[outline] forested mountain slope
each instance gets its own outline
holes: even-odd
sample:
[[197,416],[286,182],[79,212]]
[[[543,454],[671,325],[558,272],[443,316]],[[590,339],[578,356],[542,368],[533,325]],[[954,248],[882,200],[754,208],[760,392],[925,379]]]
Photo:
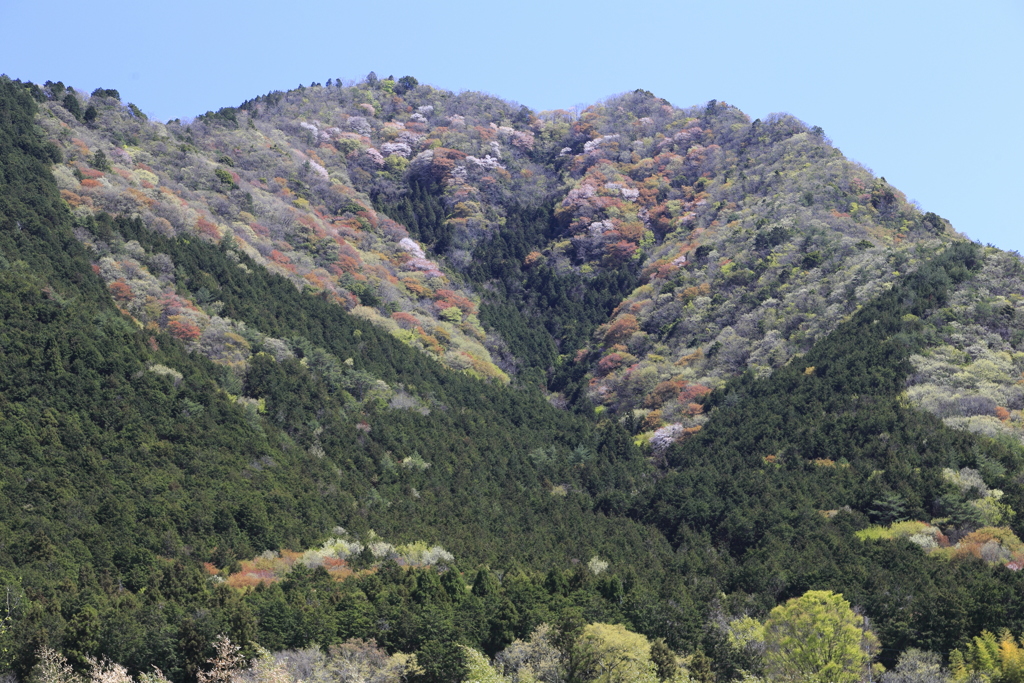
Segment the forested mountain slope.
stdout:
[[[60,198],[49,168],[57,152],[35,136],[27,90],[4,80],[4,180],[2,437],[4,581],[14,602],[13,652],[23,672],[39,643],[50,642],[81,653],[108,651],[127,663],[159,662],[170,673],[185,671],[177,634],[189,609],[208,610],[200,657],[225,623],[236,633],[246,623],[224,594],[205,589],[190,596],[197,558],[225,566],[268,549],[309,547],[342,527],[363,537],[373,529],[390,540],[438,542],[468,562],[562,566],[571,558],[639,558],[657,575],[668,549],[654,531],[629,520],[611,520],[593,511],[592,495],[605,488],[636,490],[650,477],[643,456],[615,424],[597,430],[587,420],[554,408],[540,397],[451,372],[321,295],[302,291],[222,243],[162,237],[134,218],[74,218]],[[255,350],[242,374],[232,363],[214,363],[156,326],[146,329],[121,312],[73,230],[87,242],[145,246],[175,263],[175,278],[181,287],[208,288]],[[134,636],[123,638],[127,622]]]
[[[937,216],[920,214],[894,189],[842,157],[821,133],[786,115],[753,122],[733,107],[713,102],[701,108],[677,109],[643,90],[611,99],[574,116],[562,111],[535,113],[494,98],[441,91],[406,80],[371,80],[347,88],[330,82],[267,95],[187,122],[151,123],[107,89],[84,98],[58,84],[47,85],[39,122],[64,154],[55,174],[64,196],[79,216],[98,211],[138,215],[152,232],[219,240],[228,235],[251,258],[303,286],[326,292],[338,303],[441,359],[447,366],[480,376],[505,378],[491,362],[580,399],[580,371],[592,379],[588,398],[622,413],[647,408],[641,416],[653,427],[687,420],[686,403],[670,395],[685,382],[714,386],[749,365],[766,372],[807,348],[841,318],[915,264],[912,246],[949,230]],[[204,338],[232,332],[233,319],[219,315],[209,291],[180,292],[174,285],[173,264],[83,238],[100,254],[101,273],[133,316],[203,346]],[[239,342],[223,361],[242,362],[249,349]]]
[[558,676],[590,681],[573,663],[581,641],[601,623],[621,624],[653,640],[660,675],[726,680],[771,667],[736,623],[813,589],[841,591],[873,624],[886,666],[912,646],[945,655],[985,629],[1024,629],[1021,408],[1022,274],[1019,256],[973,245],[834,149],[821,132],[785,115],[756,122],[721,102],[682,110],[639,90],[580,112],[535,112],[487,96],[442,92],[407,77],[278,92],[186,122],[152,123],[111,89],[82,93],[0,79],[0,288],[1,578],[8,597],[1,665],[25,676],[43,645],[61,649],[78,668],[102,654],[140,671],[155,663],[174,680],[193,680],[223,632],[245,647],[296,648],[372,638],[389,653],[417,653],[419,681],[464,678],[462,644],[509,663],[515,648],[545,649]]

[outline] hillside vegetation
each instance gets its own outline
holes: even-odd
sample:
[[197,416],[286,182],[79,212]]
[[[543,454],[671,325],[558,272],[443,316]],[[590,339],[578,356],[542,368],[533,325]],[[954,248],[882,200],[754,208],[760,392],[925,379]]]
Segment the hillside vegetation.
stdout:
[[861,632],[854,676],[871,677],[870,661],[909,668],[923,650],[951,660],[947,676],[1011,671],[1013,661],[984,655],[1024,629],[1024,504],[1022,268],[1019,256],[973,245],[836,150],[822,132],[784,114],[756,122],[722,102],[681,110],[643,90],[620,95],[580,112],[539,112],[475,93],[453,94],[403,79],[369,79],[356,85],[318,84],[264,96],[187,121],[151,122],[109,88],[86,95],[55,82],[40,86],[0,78],[0,576],[7,598],[0,638],[0,668],[50,681],[62,655],[80,673],[105,656],[135,675],[155,665],[172,681],[209,680],[233,656],[222,634],[241,647],[248,677],[359,676],[391,680],[572,680],[618,680],[728,680],[776,673],[790,666],[770,625],[807,610]]

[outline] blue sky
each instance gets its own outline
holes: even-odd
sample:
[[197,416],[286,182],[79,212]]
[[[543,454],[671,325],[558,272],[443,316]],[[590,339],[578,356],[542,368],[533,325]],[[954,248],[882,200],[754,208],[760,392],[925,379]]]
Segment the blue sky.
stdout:
[[275,90],[337,78],[357,81],[373,69],[380,77],[411,75],[433,86],[453,90],[480,90],[542,110],[592,103],[622,91],[645,88],[681,107],[716,99],[738,106],[753,118],[785,111],[821,128],[847,156],[865,165],[974,240],[1024,252],[1024,212],[1016,206],[1024,197],[1024,1],[980,0],[971,4],[941,0],[863,0],[859,2],[703,0],[637,0],[626,3],[524,0],[513,4],[456,0],[376,2],[230,2],[182,0],[167,4],[117,0],[91,4],[53,0],[44,3],[6,2],[0,4],[0,71],[25,81],[61,80],[80,89],[113,88],[158,120],[192,116]]

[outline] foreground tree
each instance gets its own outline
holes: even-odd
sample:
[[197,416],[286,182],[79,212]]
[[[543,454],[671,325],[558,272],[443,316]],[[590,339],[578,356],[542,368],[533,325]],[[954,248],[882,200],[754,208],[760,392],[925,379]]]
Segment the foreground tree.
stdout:
[[877,641],[874,635],[863,627],[864,620],[855,613],[842,595],[826,591],[809,591],[803,595],[773,609],[764,625],[765,653],[765,670],[770,680],[797,683],[852,683],[869,678],[871,654]]
[[594,623],[586,626],[570,651],[567,680],[572,681],[592,681],[598,683],[657,683],[656,666],[651,659],[651,644],[645,636],[630,631],[620,625]]

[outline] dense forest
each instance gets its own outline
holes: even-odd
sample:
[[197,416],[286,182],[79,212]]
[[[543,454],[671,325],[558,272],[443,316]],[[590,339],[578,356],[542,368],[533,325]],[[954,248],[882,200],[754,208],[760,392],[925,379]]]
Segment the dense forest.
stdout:
[[[723,102],[680,110],[644,90],[618,96],[579,113],[534,111],[475,93],[453,95],[415,81],[371,76],[355,86],[329,82],[264,96],[187,121],[152,122],[111,88],[84,94],[62,84],[0,80],[0,577],[0,670],[17,680],[343,680],[494,681],[1024,680],[1024,564],[1024,419],[1024,271],[1019,256],[973,244],[838,153],[821,131],[786,115],[755,122]],[[846,643],[827,662],[794,646],[807,624]]]

